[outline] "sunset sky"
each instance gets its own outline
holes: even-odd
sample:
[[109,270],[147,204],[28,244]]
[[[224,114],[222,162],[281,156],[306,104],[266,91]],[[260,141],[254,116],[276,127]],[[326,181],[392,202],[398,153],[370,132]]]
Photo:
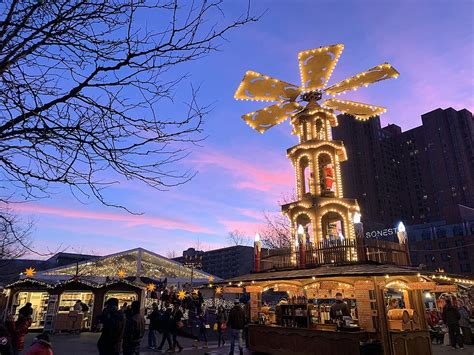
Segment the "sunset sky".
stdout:
[[[191,182],[165,192],[157,191],[138,182],[128,181],[109,189],[107,196],[142,215],[133,215],[119,209],[102,206],[94,200],[78,202],[67,189],[56,188],[52,197],[15,206],[22,216],[35,219],[35,228],[32,235],[36,248],[43,251],[61,246],[68,251],[102,255],[140,246],[164,255],[173,250],[180,254],[184,248],[199,246],[206,250],[229,245],[227,233],[238,228],[252,236],[261,228],[263,210],[277,214],[281,195],[291,193],[294,183],[292,167],[285,154],[285,150],[296,143],[288,123],[281,124],[262,135],[248,127],[240,118],[243,114],[264,107],[262,103],[235,101],[233,95],[246,70],[251,69],[296,84],[300,83],[297,56],[299,51],[343,42],[345,48],[329,83],[335,82],[384,62],[390,62],[400,73],[398,80],[388,80],[340,97],[386,107],[388,111],[382,118],[382,124],[395,123],[405,130],[421,125],[420,115],[437,108],[474,109],[473,83],[474,77],[473,19],[474,3],[469,0],[341,1],[255,0],[252,9],[257,14],[265,12],[260,21],[230,33],[218,52],[182,68],[184,72],[191,73],[187,84],[200,85],[200,103],[213,103],[215,108],[206,118],[204,135],[208,138],[182,163],[182,168],[188,168],[198,173]],[[234,0],[223,6],[229,19],[238,15],[245,7],[246,1]],[[187,97],[178,93],[176,101],[184,101]],[[169,105],[162,110],[171,111]]]

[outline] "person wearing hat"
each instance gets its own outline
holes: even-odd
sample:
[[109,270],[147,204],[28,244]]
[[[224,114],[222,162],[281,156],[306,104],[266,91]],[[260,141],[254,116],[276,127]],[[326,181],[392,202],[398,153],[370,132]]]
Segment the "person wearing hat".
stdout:
[[53,355],[52,345],[51,344],[49,335],[46,333],[42,333],[35,337],[32,344],[28,350],[26,354],[27,355]]
[[243,331],[245,324],[245,315],[244,311],[240,305],[240,301],[235,299],[234,305],[229,314],[227,325],[230,329],[231,333],[231,343],[230,354],[234,354],[235,345],[236,339],[238,342],[240,355],[244,354],[243,353]]
[[117,308],[119,303],[117,298],[111,298],[106,301],[104,310],[100,317],[100,323],[103,323],[102,331],[97,344],[100,355],[118,355],[122,349],[122,342],[125,324],[125,317],[122,311]]

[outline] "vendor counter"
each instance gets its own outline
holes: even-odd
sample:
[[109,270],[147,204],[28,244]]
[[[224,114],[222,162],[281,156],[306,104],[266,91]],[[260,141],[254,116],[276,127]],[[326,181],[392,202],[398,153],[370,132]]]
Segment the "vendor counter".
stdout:
[[249,345],[251,351],[273,354],[310,354],[339,355],[343,354],[357,355],[362,354],[360,350],[360,344],[368,341],[371,337],[371,333],[364,331],[347,331],[325,330],[283,327],[275,325],[270,325],[250,324],[248,328]]

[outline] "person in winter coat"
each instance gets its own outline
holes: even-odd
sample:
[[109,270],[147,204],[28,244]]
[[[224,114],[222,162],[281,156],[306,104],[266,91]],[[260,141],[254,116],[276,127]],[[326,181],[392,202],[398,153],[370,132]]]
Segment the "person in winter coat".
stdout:
[[28,331],[28,330],[32,323],[31,317],[25,317],[24,315],[20,314],[16,322],[15,323],[11,317],[7,322],[7,328],[10,334],[12,342],[13,352],[15,354],[21,353],[24,348],[25,342],[25,337]]
[[24,317],[27,318],[32,318],[33,311],[32,304],[29,302],[27,302],[19,311],[19,315]]
[[167,351],[172,351],[172,347],[171,330],[173,325],[172,324],[172,308],[168,307],[164,313],[161,318],[161,322],[160,327],[163,333],[162,338],[162,340],[157,350],[161,351],[166,341],[168,343],[168,347]]
[[237,299],[234,303],[234,307],[230,311],[227,324],[231,331],[231,343],[230,354],[234,353],[235,346],[235,342],[238,341],[240,355],[244,354],[243,353],[243,331],[245,324],[245,315],[244,311],[240,305],[240,303]]
[[470,323],[470,318],[469,313],[466,307],[467,306],[462,305],[459,309],[460,317],[460,321],[459,323],[462,330],[463,342],[467,344],[472,344],[472,333]]
[[139,354],[140,344],[145,332],[145,322],[144,318],[141,314],[140,309],[140,301],[133,301],[130,307],[126,313],[126,320],[123,339],[123,355],[135,355]]
[[160,332],[160,319],[161,317],[160,312],[158,308],[158,305],[155,301],[152,305],[152,310],[150,314],[146,317],[149,319],[148,338],[148,346],[150,349],[154,349],[157,347],[157,343],[156,336],[157,338],[157,333]]
[[7,329],[7,328],[4,324],[0,323],[0,355],[13,355],[13,350],[11,338],[10,334]]
[[124,314],[118,308],[118,298],[111,298],[107,300],[105,308],[98,321],[103,324],[101,336],[100,336],[97,344],[100,355],[117,355],[121,352],[125,321]]
[[218,335],[218,347],[222,346],[220,344],[225,345],[225,339],[224,332],[226,325],[227,318],[225,309],[221,304],[218,308],[216,318],[217,327]]
[[450,344],[456,350],[456,344],[459,344],[460,348],[464,349],[463,341],[462,337],[460,333],[460,326],[459,322],[461,317],[458,309],[451,304],[451,300],[447,298],[445,306],[443,309],[443,322],[447,325],[449,334]]
[[26,354],[27,355],[53,355],[52,345],[51,344],[49,336],[47,333],[44,333],[40,334],[34,339],[32,344],[28,350]]
[[200,314],[199,313],[197,319],[198,335],[198,339],[193,346],[197,348],[199,347],[199,342],[204,342],[204,348],[208,348],[207,332],[208,326],[209,328],[208,321],[207,311],[203,310]]

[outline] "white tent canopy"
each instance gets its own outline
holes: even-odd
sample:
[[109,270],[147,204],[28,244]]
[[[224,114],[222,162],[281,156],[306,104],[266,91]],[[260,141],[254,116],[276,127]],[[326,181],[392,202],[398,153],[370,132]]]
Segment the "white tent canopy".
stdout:
[[200,270],[192,270],[177,262],[142,248],[136,248],[129,250],[104,256],[94,260],[90,260],[46,270],[38,272],[35,276],[36,279],[51,280],[64,280],[75,276],[99,281],[107,278],[112,279],[117,277],[119,271],[123,271],[126,277],[132,276],[139,277],[146,277],[157,280],[163,280],[166,278],[169,284],[173,284],[190,282],[192,277],[194,283],[208,283],[210,276],[214,281],[220,279]]

